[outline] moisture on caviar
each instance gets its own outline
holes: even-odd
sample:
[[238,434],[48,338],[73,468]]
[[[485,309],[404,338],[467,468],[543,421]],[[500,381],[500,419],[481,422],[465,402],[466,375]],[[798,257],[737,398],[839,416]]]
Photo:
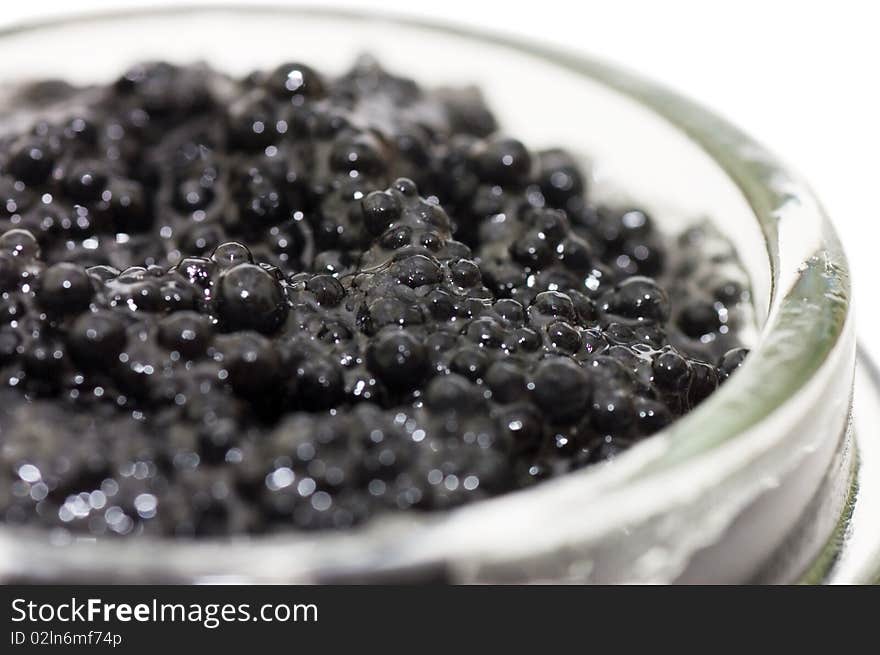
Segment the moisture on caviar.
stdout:
[[7,94],[0,127],[0,520],[96,535],[223,535],[296,529],[347,528],[383,512],[448,508],[514,490],[613,456],[670,423],[702,401],[740,365],[746,353],[737,336],[747,295],[730,248],[708,252],[711,231],[696,227],[675,240],[659,232],[645,210],[596,206],[580,163],[563,149],[533,151],[501,131],[476,89],[424,89],[364,58],[342,77],[328,77],[298,63],[236,79],[203,65],[142,64],[130,68],[114,84],[81,88],[55,81],[32,83]]

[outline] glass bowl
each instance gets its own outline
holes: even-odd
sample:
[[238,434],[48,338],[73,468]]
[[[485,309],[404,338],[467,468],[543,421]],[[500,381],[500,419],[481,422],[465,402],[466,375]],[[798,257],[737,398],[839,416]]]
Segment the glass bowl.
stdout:
[[188,8],[88,16],[7,29],[0,36],[0,85],[52,76],[82,83],[107,82],[136,60],[205,61],[237,75],[286,60],[302,60],[328,72],[339,72],[363,51],[427,85],[475,83],[481,87],[504,128],[534,148],[561,144],[592,162],[594,196],[609,199],[631,197],[651,211],[665,230],[673,231],[707,218],[735,247],[750,277],[756,327],[752,352],[739,372],[694,412],[614,460],[520,491],[444,513],[387,515],[355,530],[204,541],[74,539],[65,534],[0,526],[0,577],[9,581],[206,582],[446,581],[453,582],[772,582],[822,578],[833,562],[836,540],[851,503],[857,457],[849,421],[855,349],[847,263],[833,228],[804,182],[759,145],[719,117],[668,90],[603,62],[516,40],[454,28],[345,12],[245,6]]

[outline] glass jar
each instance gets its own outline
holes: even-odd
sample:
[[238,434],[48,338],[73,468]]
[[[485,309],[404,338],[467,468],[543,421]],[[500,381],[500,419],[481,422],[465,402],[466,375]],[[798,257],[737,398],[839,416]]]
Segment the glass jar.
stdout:
[[[605,63],[511,39],[458,29],[336,11],[222,7],[105,14],[13,28],[0,33],[0,84],[50,77],[81,83],[108,82],[134,61],[159,59],[187,63],[200,59],[236,75],[287,60],[302,60],[328,72],[339,72],[363,51],[373,54],[385,65],[427,85],[478,84],[506,130],[535,148],[560,144],[592,161],[593,196],[606,199],[631,197],[652,212],[664,230],[676,231],[698,219],[708,219],[735,247],[749,275],[756,327],[752,353],[738,373],[695,411],[614,460],[523,490],[445,513],[390,515],[350,531],[199,541],[150,539],[112,540],[77,539],[58,533],[0,526],[0,574],[5,580],[146,582],[292,582],[418,580],[462,582],[718,582],[823,580],[839,560],[840,535],[853,508],[857,457],[850,421],[850,401],[856,352],[847,263],[833,229],[806,184],[750,138],[715,115],[664,88]],[[0,125],[14,109],[0,105]],[[858,576],[877,575],[866,565]]]

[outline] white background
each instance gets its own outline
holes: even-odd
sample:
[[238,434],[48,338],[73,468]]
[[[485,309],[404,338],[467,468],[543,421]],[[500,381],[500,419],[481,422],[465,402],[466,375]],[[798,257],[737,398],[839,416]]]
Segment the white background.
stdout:
[[[777,0],[724,2],[620,0],[514,2],[375,0],[321,3],[427,17],[521,35],[612,59],[679,89],[728,117],[781,155],[811,181],[840,232],[853,264],[861,336],[880,357],[880,339],[873,334],[880,317],[873,265],[880,265],[880,104],[880,10],[874,0],[822,2]],[[171,2],[131,3],[96,0],[63,1],[45,0],[29,3],[4,3],[0,25],[88,10],[134,6],[180,4]]]

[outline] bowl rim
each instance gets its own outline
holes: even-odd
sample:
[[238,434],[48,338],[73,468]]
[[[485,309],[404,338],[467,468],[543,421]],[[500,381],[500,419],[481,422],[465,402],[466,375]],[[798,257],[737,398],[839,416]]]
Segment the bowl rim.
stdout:
[[[646,442],[618,457],[614,480],[602,480],[606,467],[596,466],[523,490],[454,510],[410,517],[383,517],[346,533],[295,533],[234,539],[208,539],[186,542],[165,538],[84,541],[86,548],[64,549],[76,563],[94,566],[96,555],[118,562],[135,555],[152,574],[166,566],[180,574],[188,565],[214,555],[237,562],[220,568],[233,576],[247,559],[228,557],[236,548],[250,554],[259,543],[269,557],[296,543],[304,553],[331,547],[348,556],[356,569],[382,568],[386,563],[368,558],[355,565],[359,554],[350,546],[353,541],[370,543],[372,553],[394,549],[403,532],[425,539],[438,524],[456,517],[458,524],[479,526],[488,513],[509,508],[511,502],[538,491],[550,499],[560,480],[577,480],[585,485],[585,503],[593,499],[586,493],[591,482],[594,496],[620,485],[647,481],[697,457],[710,457],[720,446],[759,426],[791,401],[834,354],[852,347],[847,336],[852,330],[849,271],[841,245],[820,204],[803,181],[742,131],[702,106],[657,83],[600,59],[516,36],[502,35],[453,24],[385,13],[310,6],[220,3],[80,12],[0,28],[0,40],[68,26],[154,18],[245,13],[268,16],[275,14],[357,22],[385,22],[400,27],[516,50],[586,78],[623,95],[665,119],[705,151],[739,189],[759,223],[766,242],[771,273],[770,313],[754,349],[738,373],[699,407]],[[785,235],[797,222],[812,221],[823,236],[818,248],[801,262],[794,284],[780,288],[780,250],[785,247]],[[2,526],[0,530],[0,552],[24,539],[32,546],[46,543],[46,531]],[[490,534],[483,542],[487,550],[498,543]]]

